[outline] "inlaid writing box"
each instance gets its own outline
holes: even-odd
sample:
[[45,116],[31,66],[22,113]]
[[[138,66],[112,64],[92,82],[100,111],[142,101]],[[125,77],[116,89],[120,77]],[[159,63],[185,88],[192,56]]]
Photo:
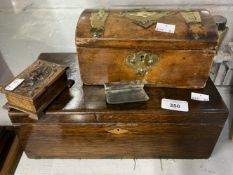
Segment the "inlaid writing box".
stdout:
[[208,11],[204,10],[149,10],[145,9],[125,10],[102,10],[95,9],[91,10],[85,10],[81,15],[77,24],[76,33],[76,43],[79,63],[82,80],[85,84],[102,84],[112,82],[138,80],[143,80],[148,84],[160,87],[193,88],[203,88],[208,78],[209,73],[216,50],[218,37],[216,24]]
[[[150,98],[147,102],[142,102],[113,105],[106,104],[104,86],[86,86],[80,87],[80,84],[76,83],[70,89],[66,88],[50,105],[43,116],[38,120],[33,120],[25,113],[12,109],[9,112],[10,118],[17,131],[20,141],[28,157],[33,158],[209,158],[221,132],[227,117],[228,111],[220,95],[211,80],[209,79],[205,88],[193,90],[188,89],[145,87],[146,92]],[[79,78],[76,65],[76,54],[71,54],[61,55],[57,54],[42,54],[39,56],[50,60],[55,57],[57,62],[63,63],[66,62],[71,69],[67,78],[76,77],[75,82],[79,82]],[[187,101],[189,106],[189,112],[180,112],[161,109],[161,98],[175,99]],[[190,99],[191,92],[208,94],[210,101],[206,102],[195,101]]]
[[67,81],[66,70],[68,67],[50,62],[45,61],[41,60],[37,60],[31,65],[16,77],[12,82],[2,89],[6,95],[7,100],[10,107],[29,113],[31,118],[37,119],[41,114],[42,116],[43,111],[51,102],[67,85]]

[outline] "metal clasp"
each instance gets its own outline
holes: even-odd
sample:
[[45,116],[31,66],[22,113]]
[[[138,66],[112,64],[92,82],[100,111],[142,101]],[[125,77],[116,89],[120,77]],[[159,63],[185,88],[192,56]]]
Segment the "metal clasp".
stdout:
[[91,28],[92,26],[91,31],[92,33],[94,38],[98,38],[102,36],[104,32],[105,26],[105,22],[109,14],[109,12],[105,10],[101,9],[102,10],[95,11],[91,13],[90,22],[91,20]]

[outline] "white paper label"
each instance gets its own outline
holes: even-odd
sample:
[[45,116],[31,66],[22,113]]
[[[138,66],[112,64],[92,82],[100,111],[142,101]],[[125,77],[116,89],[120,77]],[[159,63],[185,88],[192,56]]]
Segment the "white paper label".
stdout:
[[163,98],[161,102],[161,108],[170,110],[181,111],[188,112],[189,110],[188,106],[188,102],[187,101],[183,101],[177,100],[167,99]]
[[204,14],[210,14],[210,12],[206,10],[205,10],[200,11]]
[[12,91],[21,84],[24,80],[25,79],[21,79],[17,78],[15,80],[5,87],[5,90]]
[[156,26],[155,30],[157,31],[170,33],[174,33],[175,31],[175,27],[177,26],[174,25],[161,23],[157,23]]
[[191,92],[191,98],[192,100],[203,101],[209,101],[209,95],[197,93]]

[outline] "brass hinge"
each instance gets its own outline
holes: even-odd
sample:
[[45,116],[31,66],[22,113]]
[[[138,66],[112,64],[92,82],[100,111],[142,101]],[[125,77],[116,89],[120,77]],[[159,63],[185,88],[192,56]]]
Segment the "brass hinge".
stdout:
[[94,38],[98,38],[102,36],[104,32],[105,26],[105,22],[108,16],[109,12],[105,10],[102,9],[91,13],[90,22],[91,20],[91,28],[92,26],[91,31],[92,33]]

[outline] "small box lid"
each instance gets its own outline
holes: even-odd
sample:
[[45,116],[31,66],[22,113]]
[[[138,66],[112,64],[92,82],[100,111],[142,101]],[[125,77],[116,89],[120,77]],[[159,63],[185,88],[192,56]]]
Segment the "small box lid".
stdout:
[[217,45],[218,34],[217,33],[217,28],[213,18],[207,10],[158,10],[140,9],[108,10],[88,9],[82,13],[77,24],[76,33],[76,45],[80,47],[105,47],[128,48],[143,48],[147,49],[151,48],[158,49],[215,49]]
[[[18,74],[12,82],[5,86],[4,91],[5,94],[8,95],[17,96],[15,97],[31,100],[33,100],[39,96],[54,82],[66,71],[67,67],[63,65],[57,64],[50,62],[41,60],[37,60],[22,72],[19,75]],[[15,87],[9,88],[10,87],[8,86],[13,84],[14,87],[14,82],[16,82]],[[17,80],[21,81],[18,84]]]

